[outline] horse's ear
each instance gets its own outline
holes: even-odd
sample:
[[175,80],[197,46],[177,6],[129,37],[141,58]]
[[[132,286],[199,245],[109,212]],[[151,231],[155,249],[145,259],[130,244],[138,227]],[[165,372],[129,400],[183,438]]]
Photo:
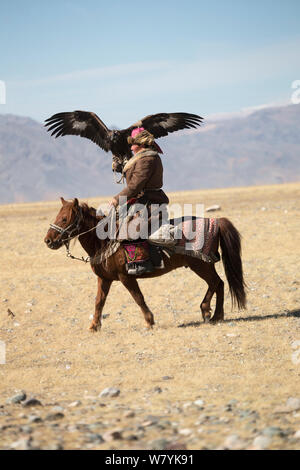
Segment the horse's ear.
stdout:
[[79,204],[79,202],[77,198],[74,198],[73,202],[73,206],[74,208],[78,208]]
[[62,205],[64,205],[68,202],[66,201],[64,201],[66,200],[62,197],[60,197],[60,198]]

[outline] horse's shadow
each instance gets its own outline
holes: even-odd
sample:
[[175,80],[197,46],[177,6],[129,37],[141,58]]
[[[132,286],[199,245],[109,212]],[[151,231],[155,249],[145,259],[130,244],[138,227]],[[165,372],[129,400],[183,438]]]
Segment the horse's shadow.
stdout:
[[[233,318],[229,318],[222,321],[222,323],[227,323],[248,322],[261,321],[273,319],[287,318],[292,317],[296,318],[300,318],[300,309],[296,309],[283,313],[274,314],[261,316],[261,315]],[[194,321],[192,322],[179,324],[177,327],[179,328],[196,327],[200,326],[204,324],[203,321]]]

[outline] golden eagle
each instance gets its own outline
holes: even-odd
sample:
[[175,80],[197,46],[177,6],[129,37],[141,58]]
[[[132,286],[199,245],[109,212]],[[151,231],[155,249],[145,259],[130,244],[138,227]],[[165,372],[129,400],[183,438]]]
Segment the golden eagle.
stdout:
[[180,112],[176,113],[160,113],[147,116],[124,130],[110,130],[96,114],[92,112],[82,111],[76,111],[72,112],[64,112],[56,114],[46,120],[46,126],[53,136],[58,137],[68,135],[77,135],[87,138],[91,140],[107,152],[111,151],[118,160],[122,161],[130,159],[132,156],[130,146],[127,141],[127,137],[129,137],[133,129],[138,127],[142,127],[148,131],[156,138],[165,136],[169,133],[183,129],[195,128],[202,123],[203,118],[198,115]]

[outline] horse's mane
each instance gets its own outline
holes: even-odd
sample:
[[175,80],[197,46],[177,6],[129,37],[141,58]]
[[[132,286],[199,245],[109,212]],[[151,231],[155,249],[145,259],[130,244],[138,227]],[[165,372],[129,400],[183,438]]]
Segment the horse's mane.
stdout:
[[80,206],[82,210],[84,216],[90,216],[96,219],[100,219],[102,217],[97,215],[97,210],[93,207],[88,206],[88,204],[86,203],[81,203]]

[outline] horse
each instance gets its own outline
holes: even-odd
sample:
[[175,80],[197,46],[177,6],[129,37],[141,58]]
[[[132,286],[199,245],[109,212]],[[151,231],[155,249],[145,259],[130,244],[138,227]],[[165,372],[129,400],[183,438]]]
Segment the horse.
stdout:
[[[88,330],[95,332],[101,328],[102,313],[109,290],[113,281],[120,281],[127,289],[143,313],[147,328],[152,328],[154,324],[154,318],[153,314],[147,305],[138,284],[137,278],[151,278],[161,276],[175,269],[182,267],[188,267],[208,284],[208,289],[200,305],[203,319],[205,323],[216,323],[224,320],[224,283],[217,273],[214,264],[186,255],[173,253],[169,256],[163,252],[164,269],[158,269],[153,272],[135,276],[127,274],[126,267],[126,259],[122,245],[109,257],[101,262],[101,255],[107,247],[108,241],[99,239],[96,233],[97,224],[105,217],[97,215],[97,210],[84,203],[80,204],[77,198],[71,201],[67,201],[61,198],[62,206],[54,222],[43,239],[49,249],[56,250],[64,246],[69,247],[70,238],[78,237],[80,244],[89,256],[91,268],[97,277],[98,287],[93,318]],[[218,251],[220,245],[222,253],[222,259],[233,305],[237,305],[238,309],[246,309],[246,296],[241,255],[241,238],[239,233],[232,223],[227,218],[219,218],[218,231],[212,243],[212,252],[219,256]],[[214,294],[216,294],[216,306],[212,318],[210,303]]]

